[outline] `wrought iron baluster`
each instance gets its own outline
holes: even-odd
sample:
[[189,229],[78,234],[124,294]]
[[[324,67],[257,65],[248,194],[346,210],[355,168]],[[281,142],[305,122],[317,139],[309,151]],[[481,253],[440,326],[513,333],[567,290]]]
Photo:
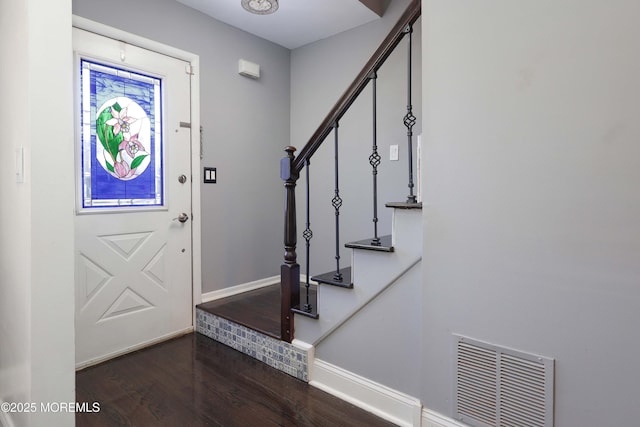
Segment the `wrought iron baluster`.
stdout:
[[377,79],[377,74],[374,70],[369,77],[372,81],[373,107],[373,138],[372,153],[369,158],[369,162],[372,167],[373,185],[373,215],[374,235],[371,244],[377,246],[381,245],[378,233],[378,218],[377,203],[378,205],[377,196],[377,175],[378,171],[377,169],[381,162],[381,157],[378,152],[377,141],[377,85],[376,87]]
[[306,301],[303,307],[304,311],[311,313],[313,308],[310,302],[310,241],[313,236],[312,230],[310,228],[310,187],[309,174],[310,160],[307,158],[305,162],[306,168],[306,227],[303,233],[303,236],[306,242],[306,282],[305,286],[306,290]]
[[413,192],[414,187],[413,174],[413,160],[412,141],[413,133],[412,129],[416,122],[416,118],[412,112],[412,99],[411,95],[412,89],[412,34],[413,32],[412,27],[409,23],[405,29],[405,33],[408,34],[408,81],[407,104],[407,113],[404,117],[404,124],[407,128],[408,150],[409,183],[408,185],[409,189],[409,194],[407,199],[407,203],[417,203],[417,199]]
[[335,210],[335,249],[336,253],[335,257],[336,261],[336,271],[333,277],[335,281],[342,281],[343,277],[340,271],[339,223],[340,208],[342,205],[342,200],[339,194],[339,173],[338,168],[339,164],[338,145],[339,140],[338,133],[338,129],[339,125],[337,120],[334,125],[334,141],[335,163],[335,194],[332,200],[332,204]]

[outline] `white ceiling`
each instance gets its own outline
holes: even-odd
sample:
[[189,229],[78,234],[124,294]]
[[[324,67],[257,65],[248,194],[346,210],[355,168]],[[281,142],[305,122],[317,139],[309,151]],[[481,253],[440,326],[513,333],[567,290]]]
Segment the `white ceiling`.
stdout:
[[293,49],[367,23],[379,18],[377,14],[357,0],[279,0],[279,9],[272,15],[256,15],[249,13],[242,8],[240,0],[176,0],[181,3],[200,11],[216,19],[290,49]]

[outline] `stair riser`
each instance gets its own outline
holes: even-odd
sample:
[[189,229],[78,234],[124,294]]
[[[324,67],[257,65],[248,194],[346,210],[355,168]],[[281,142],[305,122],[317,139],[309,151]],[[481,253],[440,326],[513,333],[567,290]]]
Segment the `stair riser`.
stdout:
[[401,249],[405,252],[416,256],[422,253],[422,210],[418,209],[394,209],[392,224],[392,240],[395,250]]

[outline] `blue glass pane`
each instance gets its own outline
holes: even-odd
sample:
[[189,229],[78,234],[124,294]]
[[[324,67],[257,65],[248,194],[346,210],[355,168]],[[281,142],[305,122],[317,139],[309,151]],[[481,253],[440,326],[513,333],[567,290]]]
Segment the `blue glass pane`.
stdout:
[[130,206],[163,206],[163,200],[161,96],[161,80],[157,78],[81,59],[82,154],[83,208]]

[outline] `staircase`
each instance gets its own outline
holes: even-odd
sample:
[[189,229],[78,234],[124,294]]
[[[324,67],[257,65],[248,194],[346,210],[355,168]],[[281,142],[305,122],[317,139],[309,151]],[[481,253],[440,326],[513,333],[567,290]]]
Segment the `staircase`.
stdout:
[[389,208],[393,209],[393,230],[391,236],[386,236],[390,242],[389,250],[380,250],[355,242],[344,245],[352,248],[351,267],[353,287],[349,288],[320,283],[317,292],[318,306],[321,307],[321,314],[317,319],[301,316],[296,319],[295,335],[297,339],[317,347],[334,332],[353,318],[391,287],[400,286],[407,273],[420,267],[422,248],[422,213],[420,205],[409,207],[396,207],[391,204]]
[[[412,111],[411,41],[412,26],[421,15],[420,0],[413,0],[388,35],[297,156],[295,147],[285,147],[286,155],[281,162],[281,175],[286,190],[284,240],[284,261],[281,266],[280,283],[280,334],[267,333],[210,312],[202,305],[197,307],[197,331],[304,381],[309,381],[309,365],[315,348],[330,336],[358,316],[388,291],[410,280],[410,273],[419,268],[422,249],[422,207],[414,191],[414,155],[415,151],[413,131],[416,119]],[[400,125],[406,127],[409,194],[403,202],[387,203],[386,208],[393,209],[391,235],[378,235],[378,169],[382,155],[378,152],[376,127],[377,115],[376,86],[378,71],[403,39],[407,39],[408,51],[407,60],[408,78],[404,85],[407,95],[407,111]],[[340,210],[343,203],[340,186],[339,165],[339,134],[340,122],[347,111],[368,85],[373,91],[372,113],[373,139],[368,159],[371,166],[373,205],[372,219],[373,232],[370,238],[344,244],[341,238]],[[310,227],[310,203],[309,172],[311,158],[332,133],[335,163],[333,198],[331,202],[335,215],[335,229],[320,231],[335,234],[335,269],[326,273],[310,276],[310,250],[313,240],[313,232]],[[305,228],[301,234],[304,240],[305,270],[302,276],[297,253],[298,225],[298,208],[296,202],[296,188],[299,178],[305,174]],[[351,260],[342,260],[339,250],[343,245],[351,249]]]

